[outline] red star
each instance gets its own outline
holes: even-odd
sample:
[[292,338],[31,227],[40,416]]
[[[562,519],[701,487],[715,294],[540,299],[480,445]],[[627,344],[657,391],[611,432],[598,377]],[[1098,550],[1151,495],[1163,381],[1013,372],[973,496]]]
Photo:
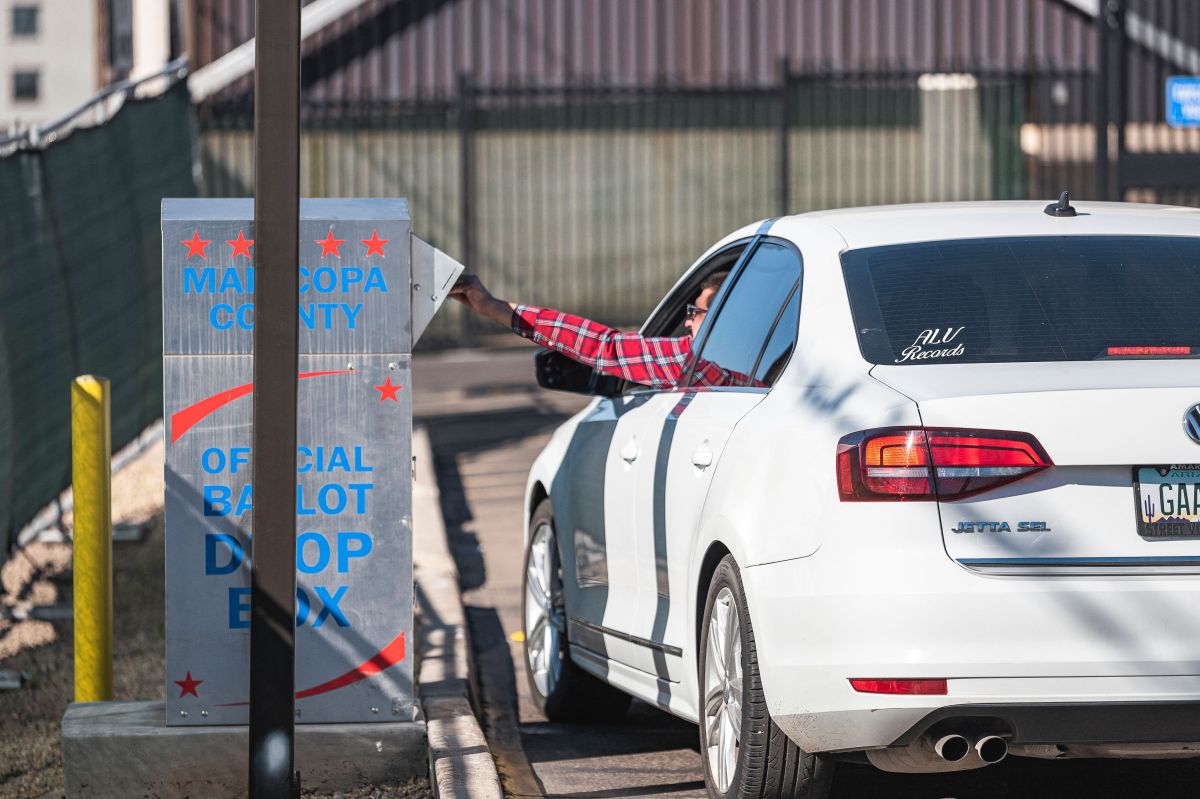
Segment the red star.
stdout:
[[255,240],[249,240],[245,239],[243,231],[239,230],[238,238],[235,240],[227,240],[227,242],[233,249],[233,258],[235,258],[240,254],[250,259],[251,256],[249,251]]
[[390,240],[386,239],[380,239],[377,230],[374,230],[370,239],[359,240],[367,247],[367,253],[365,257],[370,257],[373,253],[383,258],[384,254],[383,245],[387,244]]
[[401,385],[391,385],[390,374],[384,383],[373,387],[381,392],[380,401],[381,403],[388,399],[399,403],[397,393],[404,387]]
[[316,241],[322,248],[321,258],[323,258],[331,254],[336,257],[341,258],[338,249],[345,241],[333,238],[332,230],[330,229],[325,239]]
[[181,243],[188,248],[189,252],[187,258],[188,259],[195,255],[199,255],[202,259],[206,259],[206,248],[211,242],[211,240],[201,240],[196,230],[191,240],[183,240]]
[[198,698],[196,687],[204,681],[200,680],[196,680],[192,678],[189,669],[184,680],[174,682],[181,687],[180,699],[189,694]]

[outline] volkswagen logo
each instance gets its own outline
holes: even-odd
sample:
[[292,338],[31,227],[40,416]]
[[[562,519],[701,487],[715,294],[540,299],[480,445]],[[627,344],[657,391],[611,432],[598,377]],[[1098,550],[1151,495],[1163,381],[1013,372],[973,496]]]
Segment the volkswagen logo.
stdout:
[[1184,428],[1186,433],[1195,443],[1200,444],[1200,404],[1196,404],[1187,411],[1184,418]]

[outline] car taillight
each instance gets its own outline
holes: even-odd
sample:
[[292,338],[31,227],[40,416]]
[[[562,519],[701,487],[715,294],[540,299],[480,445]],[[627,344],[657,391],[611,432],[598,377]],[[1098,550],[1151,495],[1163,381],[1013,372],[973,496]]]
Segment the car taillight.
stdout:
[[908,695],[946,695],[948,691],[947,680],[943,678],[931,679],[890,679],[868,678],[851,678],[849,682],[855,691],[862,693],[893,694]]
[[844,501],[952,500],[970,496],[1017,480],[1054,465],[1036,438],[1026,433],[991,430],[931,429],[914,427],[867,430],[844,437],[839,443],[837,451],[837,475],[840,498]]

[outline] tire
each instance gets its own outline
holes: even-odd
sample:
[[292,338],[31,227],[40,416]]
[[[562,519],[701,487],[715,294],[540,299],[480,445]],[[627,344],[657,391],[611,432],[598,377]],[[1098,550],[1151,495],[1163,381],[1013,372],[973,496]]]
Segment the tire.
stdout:
[[530,520],[529,541],[524,558],[522,613],[525,635],[523,647],[527,679],[531,697],[546,718],[554,722],[592,722],[617,720],[626,713],[631,697],[586,672],[570,659],[563,594],[563,576],[554,527],[552,506],[548,498],[537,506]]
[[700,717],[700,747],[709,797],[722,799],[825,799],[831,791],[835,762],[828,758],[806,753],[790,740],[770,718],[760,677],[754,635],[738,569],[732,556],[726,556],[719,564],[711,580],[702,617],[699,663]]

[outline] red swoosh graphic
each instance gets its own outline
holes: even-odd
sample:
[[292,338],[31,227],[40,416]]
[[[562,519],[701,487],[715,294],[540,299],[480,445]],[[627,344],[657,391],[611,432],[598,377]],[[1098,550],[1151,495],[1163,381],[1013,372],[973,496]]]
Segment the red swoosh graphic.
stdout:
[[[172,445],[190,429],[207,416],[229,403],[253,392],[253,381],[219,392],[182,409],[171,416]],[[298,379],[349,373],[350,370],[306,372],[298,374]]]
[[[405,633],[401,632],[392,642],[366,662],[340,676],[308,689],[296,692],[295,699],[302,699],[333,691],[370,677],[403,660],[405,656]],[[220,707],[232,707],[249,705],[249,701],[216,705]]]
[[405,656],[405,633],[401,632],[393,641],[373,657],[356,668],[340,676],[314,687],[296,693],[296,698],[301,699],[329,692],[365,679],[374,675],[403,660]]

